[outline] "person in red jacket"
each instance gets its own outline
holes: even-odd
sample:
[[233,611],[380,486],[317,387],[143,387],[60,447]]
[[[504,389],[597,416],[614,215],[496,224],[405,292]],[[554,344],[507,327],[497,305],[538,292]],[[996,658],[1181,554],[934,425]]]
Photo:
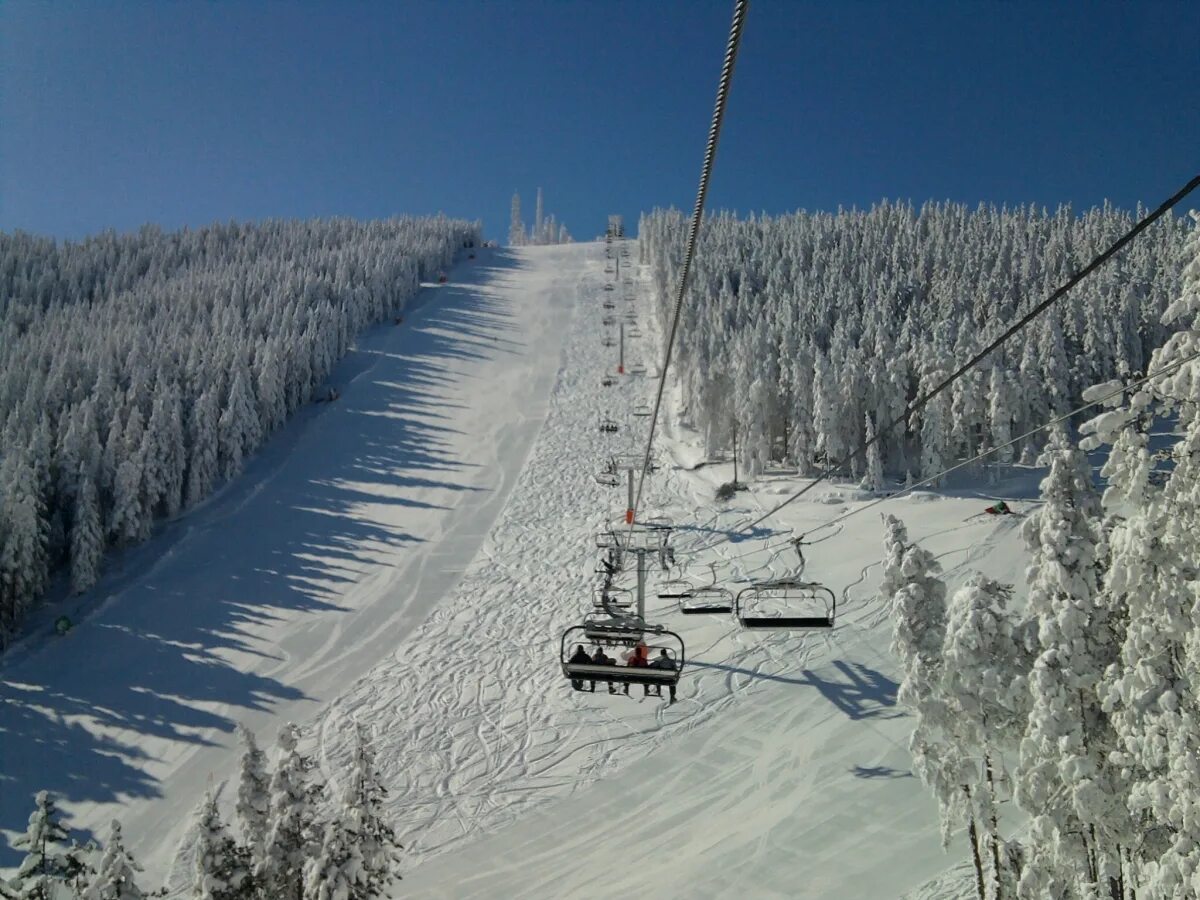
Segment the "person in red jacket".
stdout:
[[[648,647],[642,642],[638,642],[630,653],[626,655],[626,665],[632,667],[648,667],[649,663],[648,656]],[[629,694],[629,685],[625,683],[623,693]],[[648,687],[644,685],[644,696],[648,696]]]

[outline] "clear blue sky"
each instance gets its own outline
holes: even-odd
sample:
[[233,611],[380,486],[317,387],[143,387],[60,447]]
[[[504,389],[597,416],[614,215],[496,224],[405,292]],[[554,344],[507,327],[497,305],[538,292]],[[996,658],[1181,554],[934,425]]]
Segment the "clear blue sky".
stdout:
[[[0,228],[75,237],[109,227],[126,230],[148,221],[172,227],[222,220],[340,214],[361,217],[437,212],[483,219],[491,237],[505,238],[511,192],[519,188],[531,221],[535,188],[544,187],[547,205],[580,239],[597,235],[610,211],[634,222],[639,211],[663,204],[691,208],[732,3],[701,0],[682,2],[352,2],[57,2],[0,0]],[[773,212],[869,204],[883,197],[1038,204],[1158,201],[1200,169],[1200,2],[963,3],[753,0],[710,199],[711,206]]]

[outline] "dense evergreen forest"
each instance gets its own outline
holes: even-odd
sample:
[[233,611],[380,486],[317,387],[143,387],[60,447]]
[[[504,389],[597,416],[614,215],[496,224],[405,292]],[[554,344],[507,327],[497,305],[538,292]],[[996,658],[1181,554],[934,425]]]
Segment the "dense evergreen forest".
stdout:
[[[921,207],[885,202],[871,209],[739,219],[729,214],[712,215],[702,227],[678,336],[677,359],[687,418],[705,434],[710,452],[730,446],[736,428],[740,461],[752,473],[774,460],[790,462],[808,473],[826,459],[843,460],[882,424],[901,416],[909,402],[939,382],[1034,304],[1043,299],[1141,217],[1106,206],[1077,214],[1067,206],[1055,211],[930,203]],[[1057,414],[1069,412],[1087,386],[1126,373],[1143,371],[1151,351],[1163,343],[1171,329],[1160,321],[1169,301],[1178,295],[1186,222],[1169,218],[1148,230],[1112,264],[1096,273],[1032,326],[922,411],[905,432],[884,435],[870,460],[854,460],[854,477],[880,472],[895,476],[935,474],[953,460],[1008,441]],[[642,262],[649,264],[659,316],[665,320],[672,311],[688,221],[678,211],[654,211],[640,221]],[[1030,463],[1040,446],[1036,437],[1016,452]],[[1012,450],[997,454],[1000,463],[1012,459]]]
[[66,567],[72,589],[81,592],[95,583],[106,548],[143,541],[156,523],[202,500],[240,470],[245,460],[313,394],[362,328],[398,313],[424,280],[451,263],[458,248],[480,239],[480,224],[438,217],[359,222],[343,219],[232,224],[173,232],[147,227],[134,234],[107,233],[78,242],[58,242],[21,233],[0,234],[0,647],[10,638],[59,568]]

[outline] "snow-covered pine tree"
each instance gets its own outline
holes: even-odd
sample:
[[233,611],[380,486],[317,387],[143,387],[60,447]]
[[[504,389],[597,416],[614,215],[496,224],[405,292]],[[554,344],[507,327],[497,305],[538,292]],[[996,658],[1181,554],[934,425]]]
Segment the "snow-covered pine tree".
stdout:
[[357,726],[354,768],[343,799],[343,808],[351,820],[360,848],[367,896],[382,896],[389,885],[400,877],[398,873],[399,859],[397,851],[403,848],[396,838],[395,832],[384,813],[387,792],[377,767],[375,753],[369,730],[361,723]]
[[1009,869],[1007,849],[999,833],[997,805],[998,783],[1006,778],[1003,750],[1014,747],[1023,729],[1029,706],[1026,678],[1031,658],[1018,625],[1008,609],[1012,588],[977,574],[953,595],[948,607],[940,693],[944,702],[942,761],[948,771],[956,771],[951,780],[969,787],[969,813],[983,830],[989,850],[991,897],[999,899],[1018,875]]
[[20,900],[62,900],[62,894],[69,891],[79,877],[89,871],[85,859],[86,848],[68,841],[68,832],[59,820],[59,813],[52,795],[46,791],[39,791],[35,797],[35,809],[29,818],[26,831],[11,842],[14,849],[26,850],[26,855],[9,887]]
[[84,470],[79,477],[73,521],[70,538],[70,579],[72,591],[77,593],[87,590],[95,584],[99,576],[100,566],[104,551],[104,539],[95,487],[89,475]]
[[123,844],[120,823],[115,820],[111,824],[110,835],[103,849],[99,863],[82,894],[82,900],[141,900],[148,896],[158,896],[158,894],[147,895],[138,887],[135,874],[141,870]]
[[1123,628],[1122,617],[1112,608],[1109,595],[1101,589],[1105,549],[1100,527],[1100,506],[1086,455],[1070,445],[1062,431],[1054,432],[1043,457],[1050,471],[1042,483],[1043,507],[1024,524],[1023,533],[1031,556],[1027,610],[1031,623],[1029,650],[1037,655],[1029,676],[1031,703],[1016,776],[1018,802],[1031,816],[1031,845],[1021,883],[1021,895],[1031,898],[1078,890],[1076,897],[1111,891],[1120,880],[1124,845],[1133,838],[1122,810],[1125,787],[1109,760],[1116,747],[1116,736],[1100,695],[1104,674],[1117,659]]
[[254,865],[262,864],[269,824],[271,794],[266,754],[258,746],[253,734],[244,726],[239,726],[239,734],[244,746],[239,782],[237,808],[243,841],[249,849]]
[[[1174,469],[1157,473],[1148,472],[1140,439],[1125,438],[1125,458],[1116,473],[1128,481],[1109,488],[1118,497],[1141,501],[1121,519],[1114,510],[1107,589],[1128,617],[1118,664],[1109,669],[1105,702],[1121,746],[1114,758],[1131,780],[1126,802],[1141,842],[1131,853],[1139,865],[1135,874],[1138,897],[1182,898],[1200,896],[1200,691],[1195,674],[1200,671],[1200,617],[1196,601],[1197,565],[1200,548],[1200,364],[1187,358],[1200,351],[1200,215],[1192,213],[1194,226],[1189,240],[1181,294],[1164,315],[1165,324],[1184,327],[1151,357],[1150,371],[1170,370],[1132,398],[1133,416],[1150,409],[1163,419],[1175,415],[1175,433],[1180,436],[1171,451]],[[1108,429],[1101,423],[1094,431],[1103,440]],[[1118,423],[1128,435],[1131,422]]]
[[865,440],[869,444],[866,454],[867,461],[866,474],[862,483],[863,488],[875,492],[882,491],[885,485],[883,471],[881,442],[877,440],[875,426],[869,413],[865,417]]
[[[195,862],[192,895],[196,900],[249,900],[257,895],[255,881],[251,868],[248,849],[239,845],[229,832],[221,817],[215,794],[208,792],[197,811]],[[281,896],[268,892],[264,896],[272,897]]]
[[298,751],[299,728],[290,722],[282,728],[278,739],[281,755],[271,779],[271,817],[262,861],[255,869],[263,888],[273,900],[303,900],[305,862],[319,851],[322,835],[316,824],[316,817],[313,804],[321,789],[309,783],[311,762]]
[[947,848],[954,828],[967,824],[980,900],[985,900],[984,876],[976,822],[972,812],[971,781],[964,782],[960,768],[946,744],[947,708],[942,680],[943,668],[942,651],[946,633],[946,587],[938,575],[941,568],[931,553],[917,545],[906,545],[907,534],[901,521],[886,515],[885,556],[881,598],[890,606],[893,622],[892,652],[899,658],[901,673],[898,701],[913,711],[916,720],[909,743],[916,773],[932,791],[939,805],[943,843]]

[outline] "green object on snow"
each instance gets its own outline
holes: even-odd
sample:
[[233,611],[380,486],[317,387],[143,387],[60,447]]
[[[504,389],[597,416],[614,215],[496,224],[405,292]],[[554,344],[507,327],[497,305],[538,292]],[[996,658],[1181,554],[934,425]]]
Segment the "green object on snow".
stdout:
[[63,615],[58,618],[55,623],[55,629],[57,634],[64,635],[73,627],[73,624],[67,616]]

